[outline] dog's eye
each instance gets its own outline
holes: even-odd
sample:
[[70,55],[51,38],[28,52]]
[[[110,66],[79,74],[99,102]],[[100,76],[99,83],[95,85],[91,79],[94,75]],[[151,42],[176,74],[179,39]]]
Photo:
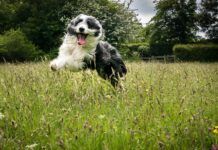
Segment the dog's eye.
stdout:
[[80,19],[75,22],[75,26],[76,26],[81,22],[84,20]]
[[101,31],[96,31],[98,32],[95,32],[94,36],[97,37],[99,36],[100,32]]
[[89,29],[95,29],[99,30],[100,28],[96,23],[94,19],[87,19],[87,24]]

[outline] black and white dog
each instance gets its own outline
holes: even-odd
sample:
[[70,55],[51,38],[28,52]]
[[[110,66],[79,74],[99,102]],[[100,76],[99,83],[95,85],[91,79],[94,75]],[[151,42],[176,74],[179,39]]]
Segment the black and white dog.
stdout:
[[103,36],[103,31],[102,27],[100,23],[96,18],[82,14],[81,14],[75,18],[71,20],[67,27],[67,32],[65,36],[62,44],[59,49],[59,53],[58,57],[50,62],[50,66],[52,70],[58,70],[65,67],[69,68],[76,71],[89,68],[90,69],[96,69],[98,73],[102,78],[110,80],[110,81],[113,86],[117,86],[120,77],[121,77],[127,73],[126,67],[117,49],[112,46],[108,43],[101,40]]

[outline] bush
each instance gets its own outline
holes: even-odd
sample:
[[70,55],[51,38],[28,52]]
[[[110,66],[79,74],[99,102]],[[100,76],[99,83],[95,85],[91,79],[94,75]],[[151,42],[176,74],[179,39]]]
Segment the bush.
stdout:
[[14,30],[12,29],[2,34],[4,35],[0,35],[0,61],[6,60],[7,61],[27,61],[36,59],[42,52],[37,49],[26,37],[18,28],[18,30]]
[[121,50],[121,54],[123,54],[126,58],[133,57],[144,57],[149,55],[149,47],[147,43],[130,43],[126,44],[124,44],[120,47],[119,48],[120,52]]
[[191,61],[189,60],[206,61],[218,61],[218,44],[178,44],[173,47],[173,51],[177,58],[181,59],[182,60],[186,60]]

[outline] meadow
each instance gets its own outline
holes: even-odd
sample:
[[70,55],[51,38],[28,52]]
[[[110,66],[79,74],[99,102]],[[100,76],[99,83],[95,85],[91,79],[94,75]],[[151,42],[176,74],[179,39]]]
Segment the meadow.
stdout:
[[127,62],[128,72],[126,78],[122,80],[122,88],[115,89],[106,81],[102,79],[93,71],[72,72],[68,70],[64,70],[57,72],[52,72],[48,67],[48,62],[41,62],[39,63],[9,64],[0,64],[0,149],[82,149],[86,150],[97,149],[113,150],[144,149],[210,149],[214,144],[218,144],[218,134],[213,133],[213,129],[218,123],[218,63],[182,63],[132,62]]

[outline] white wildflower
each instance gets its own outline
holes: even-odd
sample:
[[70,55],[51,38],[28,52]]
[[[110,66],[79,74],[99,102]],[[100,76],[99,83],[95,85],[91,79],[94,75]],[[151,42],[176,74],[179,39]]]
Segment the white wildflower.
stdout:
[[99,115],[99,119],[101,119],[105,118],[105,115]]
[[6,116],[4,115],[3,115],[0,111],[0,120],[1,120]]
[[33,149],[39,144],[33,143],[35,144],[27,145],[26,144],[26,148],[29,149]]

